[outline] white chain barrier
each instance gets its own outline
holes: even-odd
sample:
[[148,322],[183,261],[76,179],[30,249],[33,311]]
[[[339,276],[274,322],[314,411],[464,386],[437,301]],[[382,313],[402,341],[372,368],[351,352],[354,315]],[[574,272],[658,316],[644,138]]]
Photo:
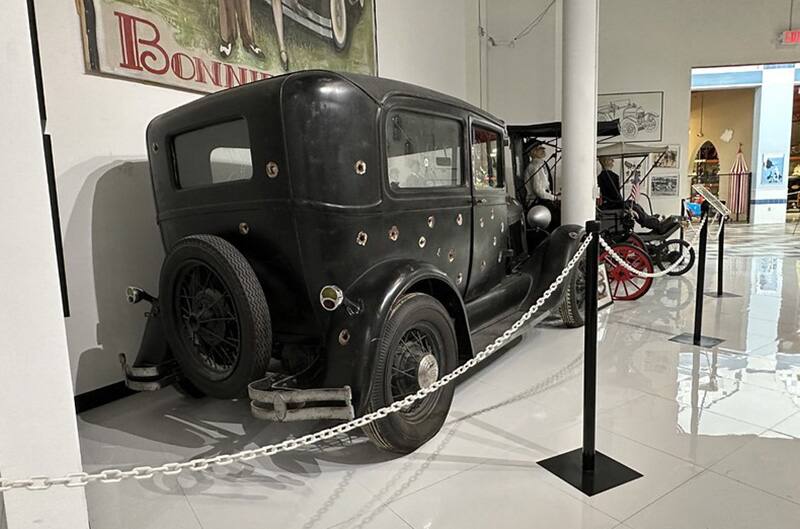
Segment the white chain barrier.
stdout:
[[53,486],[84,487],[92,482],[113,483],[132,478],[139,480],[152,479],[156,474],[175,475],[185,470],[203,471],[213,466],[225,466],[237,462],[246,461],[290,451],[336,437],[367,425],[398,411],[431,394],[457,379],[501,349],[533,316],[553,294],[564,281],[583,255],[591,242],[593,236],[590,232],[566,266],[540,297],[511,327],[475,356],[445,376],[413,394],[382,408],[345,423],[294,439],[288,439],[280,443],[245,450],[232,454],[223,454],[208,458],[198,458],[183,462],[173,462],[155,466],[140,466],[128,470],[108,469],[95,473],[80,472],[67,474],[61,477],[36,476],[25,479],[12,480],[0,478],[0,492],[21,489],[33,491],[47,490]]
[[[623,257],[619,256],[601,235],[599,239],[599,243],[610,256],[627,270],[640,277],[647,278],[655,278],[662,277],[679,268],[689,258],[689,254],[684,255],[662,271],[650,273],[639,270],[631,266]],[[707,217],[705,217],[696,231],[692,240],[689,244],[689,248],[694,248],[700,233],[704,225],[707,221]]]

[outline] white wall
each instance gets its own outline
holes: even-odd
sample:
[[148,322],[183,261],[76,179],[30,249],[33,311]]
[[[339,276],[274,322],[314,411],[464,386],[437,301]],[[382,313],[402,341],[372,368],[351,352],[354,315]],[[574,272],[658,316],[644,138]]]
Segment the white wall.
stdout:
[[488,78],[488,110],[510,124],[533,123],[557,120],[560,115],[558,92],[561,74],[559,58],[555,52],[560,33],[559,5],[551,7],[540,23],[528,36],[517,41],[512,47],[508,45],[509,41],[548,6],[551,0],[488,0],[486,23],[487,33],[498,45],[487,44],[488,66],[486,74]]
[[[664,143],[681,143],[682,174],[686,174],[689,111],[690,107],[690,74],[692,66],[708,66],[786,62],[796,62],[800,54],[797,48],[781,49],[776,45],[779,32],[788,28],[788,1],[755,2],[748,0],[600,0],[599,92],[630,92],[656,90],[665,92]],[[525,110],[528,115],[542,116],[544,120],[557,116],[549,86],[558,87],[557,78],[549,73],[558,60],[559,50],[545,47],[552,32],[561,32],[555,16],[548,21],[549,27],[540,27],[501,58],[499,51],[490,55],[490,62],[513,65],[522,61],[513,59],[518,55],[528,57],[532,69],[552,78],[551,85],[536,85],[536,93],[525,91],[506,80],[517,73],[507,71],[490,79],[490,93],[498,94],[488,109],[510,120],[532,104],[537,110]],[[517,22],[514,27],[523,27],[535,14],[533,4],[544,4],[544,0],[532,0],[527,3],[503,0],[489,0],[489,21],[501,16]],[[662,200],[654,205],[664,213],[677,213],[678,200]],[[680,192],[688,195],[688,182],[684,181]],[[502,112],[511,112],[513,116],[503,116]]]
[[[2,246],[0,253],[0,379],[0,474],[7,479],[21,479],[38,475],[57,476],[81,471],[81,462],[67,355],[67,347],[54,245],[54,238],[40,124],[26,2],[10,2],[3,10],[5,26],[0,36],[0,63],[7,74],[0,86],[0,174],[0,239]],[[88,528],[88,517],[83,489],[57,487],[46,492],[8,491],[2,498],[5,521],[0,524],[11,529],[31,528]]]
[[475,85],[478,80],[474,74],[474,64],[471,57],[478,46],[478,0],[402,0],[377,0],[376,7],[377,14],[378,60],[380,76],[402,80],[428,87],[477,104]]
[[[84,74],[80,24],[74,2],[46,2],[39,0],[39,28],[49,116],[49,131],[52,135],[62,219],[68,285],[72,314],[66,321],[75,393],[83,393],[121,380],[118,353],[135,355],[144,325],[143,307],[126,305],[123,293],[127,284],[137,284],[155,292],[162,255],[147,169],[144,139],[146,125],[155,115],[198,97],[191,93],[132,82]],[[466,50],[478,48],[477,0],[407,0],[401,1],[377,0],[378,55],[380,75],[413,82],[460,97],[479,102],[478,76]]]

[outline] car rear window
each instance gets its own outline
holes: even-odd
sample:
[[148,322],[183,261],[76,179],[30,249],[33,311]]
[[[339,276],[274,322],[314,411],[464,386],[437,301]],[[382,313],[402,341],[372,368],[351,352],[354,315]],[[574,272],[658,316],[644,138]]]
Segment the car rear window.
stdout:
[[253,171],[247,123],[243,118],[232,121],[225,122],[177,135],[173,142],[178,187],[184,189],[220,184],[237,181],[251,179],[253,175]]
[[459,186],[463,184],[463,176],[461,164],[461,145],[462,127],[459,121],[439,116],[402,110],[391,112],[387,119],[387,164],[389,183],[393,189],[443,187]]

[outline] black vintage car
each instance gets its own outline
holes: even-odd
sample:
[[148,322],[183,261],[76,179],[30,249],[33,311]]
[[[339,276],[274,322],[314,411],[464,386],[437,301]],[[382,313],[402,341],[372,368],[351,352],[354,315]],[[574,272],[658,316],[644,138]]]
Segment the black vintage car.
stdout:
[[[124,362],[127,382],[135,389],[154,389],[176,380],[185,391],[222,398],[240,397],[249,386],[255,415],[280,420],[353,417],[387,405],[425,387],[481,350],[543,293],[575,253],[583,236],[579,226],[561,226],[528,252],[522,210],[514,196],[505,126],[491,115],[460,100],[416,86],[375,77],[310,70],[264,80],[207,96],[155,118],[146,131],[159,225],[167,255],[162,266],[159,299],[131,286],[128,300],[154,303],[139,354],[132,367]],[[440,430],[454,393],[450,386],[366,428],[369,438],[386,449],[403,452],[414,450]],[[568,326],[582,326],[583,275],[575,271],[536,316],[559,311]]]

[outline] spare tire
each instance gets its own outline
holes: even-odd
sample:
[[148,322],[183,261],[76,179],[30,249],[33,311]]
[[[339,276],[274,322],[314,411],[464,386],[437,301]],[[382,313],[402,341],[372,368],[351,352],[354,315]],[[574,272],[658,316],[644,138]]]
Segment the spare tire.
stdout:
[[174,356],[186,378],[204,394],[219,398],[234,398],[244,393],[249,383],[264,376],[272,350],[271,320],[264,292],[252,268],[246,259],[233,245],[221,238],[211,235],[192,235],[179,240],[169,252],[162,266],[160,281],[160,304],[165,333]]

